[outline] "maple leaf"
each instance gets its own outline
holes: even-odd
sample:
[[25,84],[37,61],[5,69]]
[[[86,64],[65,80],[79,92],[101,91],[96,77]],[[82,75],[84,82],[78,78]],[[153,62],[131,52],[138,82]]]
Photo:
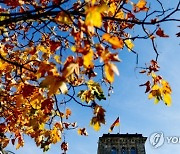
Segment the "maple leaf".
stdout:
[[63,11],[60,12],[56,15],[55,20],[56,22],[62,24],[60,23],[67,24],[68,25],[73,23],[73,18],[67,13]]
[[61,150],[66,151],[68,150],[68,143],[64,142],[62,142],[61,145]]
[[66,119],[68,119],[68,118],[72,113],[70,109],[68,107],[66,110],[65,117],[66,115]]
[[56,143],[60,141],[61,139],[60,131],[55,127],[53,127],[53,128],[50,132],[50,139],[51,143],[55,144]]
[[157,31],[156,30],[156,34],[160,37],[170,37],[168,35],[164,33],[164,30],[163,30],[159,27]]
[[9,139],[6,137],[2,138],[1,136],[0,138],[1,148],[5,148],[9,143]]
[[24,141],[22,135],[20,135],[16,138],[18,139],[18,144],[16,145],[16,149],[20,149],[19,148],[24,146]]
[[82,102],[86,101],[88,104],[93,100],[95,99],[95,95],[90,91],[92,90],[82,90],[78,93],[77,97],[80,97]]
[[113,49],[117,49],[118,48],[122,49],[124,46],[123,40],[120,38],[116,36],[111,36],[111,35],[106,33],[106,34],[103,35],[102,38],[104,40],[111,44]]
[[89,26],[93,26],[98,27],[100,28],[102,25],[102,17],[101,13],[102,13],[108,9],[107,5],[104,4],[100,6],[93,6],[89,8],[86,9],[86,15],[85,24]]
[[119,19],[124,19],[124,13],[121,9],[119,12],[118,11],[115,17]]
[[36,94],[32,97],[30,102],[31,106],[35,109],[40,109],[41,107],[41,101],[43,100],[43,96],[39,93]]
[[88,135],[88,134],[85,128],[81,128],[83,129],[79,128],[77,131],[79,135],[89,136]]
[[96,105],[94,109],[94,114],[95,116],[91,119],[90,124],[94,129],[94,130],[99,131],[101,126],[101,124],[105,124],[105,113],[103,112],[107,112],[101,107],[102,106]]
[[148,81],[144,84],[138,85],[141,86],[146,86],[146,90],[145,93],[146,93],[150,91],[151,87],[150,81]]
[[128,51],[131,51],[133,49],[134,45],[131,40],[132,39],[127,39],[124,41],[128,49]]
[[90,68],[88,67],[92,68],[94,66],[93,61],[92,63],[94,53],[92,49],[91,48],[87,54],[83,56],[83,63],[85,67]]
[[119,73],[118,69],[116,65],[112,63],[107,63],[106,65],[105,63],[104,69],[107,80],[111,83],[114,81],[114,74],[115,72],[118,76],[119,74]]
[[50,98],[49,98],[45,100],[41,103],[41,109],[45,111],[44,112],[45,114],[50,113],[51,113],[52,108],[53,110],[53,105],[54,101]]
[[43,88],[48,88],[49,91],[48,94],[50,96],[57,93],[59,88],[60,88],[61,92],[61,93],[66,94],[68,91],[68,89],[65,82],[64,82],[60,76],[56,76],[51,75],[47,76],[46,76],[44,80],[40,83],[40,87]]
[[79,65],[75,63],[69,63],[65,65],[64,66],[64,67],[62,71],[62,77],[66,79],[67,78],[72,74],[75,73],[78,77],[79,73]]
[[134,12],[147,11],[150,9],[146,7],[147,2],[145,1],[147,0],[139,0],[137,4],[134,5]]

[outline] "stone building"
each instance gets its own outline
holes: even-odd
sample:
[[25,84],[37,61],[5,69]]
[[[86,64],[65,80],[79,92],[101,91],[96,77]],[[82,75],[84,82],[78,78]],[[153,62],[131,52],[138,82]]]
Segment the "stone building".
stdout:
[[146,154],[145,149],[145,144],[147,137],[143,137],[142,134],[121,134],[117,133],[119,134],[103,134],[103,136],[101,137],[99,137],[98,148],[97,154]]

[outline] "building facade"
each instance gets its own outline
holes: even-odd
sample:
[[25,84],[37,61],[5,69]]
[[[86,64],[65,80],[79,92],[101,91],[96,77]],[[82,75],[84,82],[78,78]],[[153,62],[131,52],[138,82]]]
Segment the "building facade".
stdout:
[[103,134],[103,136],[101,137],[99,137],[98,148],[97,154],[146,154],[145,149],[145,144],[147,137],[143,137],[142,134],[121,134],[117,133],[119,134]]

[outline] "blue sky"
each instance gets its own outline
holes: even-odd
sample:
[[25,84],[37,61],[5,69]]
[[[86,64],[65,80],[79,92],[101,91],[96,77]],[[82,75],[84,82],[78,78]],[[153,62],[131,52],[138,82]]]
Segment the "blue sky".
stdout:
[[[120,117],[120,133],[138,133],[143,134],[143,136],[149,137],[152,133],[162,131],[165,136],[180,136],[180,90],[180,68],[179,70],[180,62],[180,52],[179,47],[180,39],[176,38],[175,35],[180,29],[180,28],[177,28],[178,23],[167,23],[162,26],[166,33],[172,37],[168,38],[157,38],[157,44],[160,55],[158,61],[160,66],[160,70],[159,74],[163,76],[170,84],[172,88],[172,106],[168,107],[162,102],[156,105],[154,104],[153,100],[148,100],[147,96],[144,92],[146,87],[139,87],[140,84],[145,83],[147,79],[144,75],[138,74],[139,70],[135,70],[136,64],[136,56],[125,49],[119,54],[122,61],[118,66],[120,72],[120,76],[116,76],[114,84],[114,92],[111,97],[101,103],[105,107],[106,113],[106,125],[102,126],[101,130],[97,132],[93,130],[93,128],[89,126],[89,122],[92,115],[92,110],[86,110],[83,107],[72,104],[72,112],[73,116],[69,119],[73,121],[78,120],[78,125],[81,127],[86,127],[89,135],[88,137],[79,136],[76,130],[66,131],[66,139],[69,144],[68,154],[95,154],[97,150],[98,137],[102,136],[104,132],[108,134],[108,130],[113,121],[117,118],[118,114]],[[152,50],[150,42],[141,40],[135,43],[135,50],[139,52],[139,62],[142,67],[144,63],[149,61],[155,57],[154,51]],[[161,153],[165,154],[174,153],[180,153],[180,144],[169,144],[165,143],[162,147],[155,149],[151,146],[147,138],[146,145],[146,154],[157,154]],[[16,151],[11,145],[7,149],[13,151],[18,154],[41,154],[43,152],[37,148],[32,140],[26,137],[24,147]],[[51,149],[45,153],[50,154],[60,153],[60,144],[51,145]],[[173,0],[173,4],[171,0],[166,1],[166,7],[177,4],[177,0]],[[117,133],[119,130],[115,127],[113,133]],[[180,16],[180,13],[175,15]]]

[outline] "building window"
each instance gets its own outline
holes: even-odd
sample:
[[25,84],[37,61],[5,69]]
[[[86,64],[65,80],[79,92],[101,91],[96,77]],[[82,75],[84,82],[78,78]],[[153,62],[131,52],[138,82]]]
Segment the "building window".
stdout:
[[121,154],[127,154],[127,149],[124,147],[122,147],[121,152]]
[[117,154],[117,150],[114,146],[111,150],[111,154]]
[[137,154],[136,150],[133,146],[130,151],[130,154]]

